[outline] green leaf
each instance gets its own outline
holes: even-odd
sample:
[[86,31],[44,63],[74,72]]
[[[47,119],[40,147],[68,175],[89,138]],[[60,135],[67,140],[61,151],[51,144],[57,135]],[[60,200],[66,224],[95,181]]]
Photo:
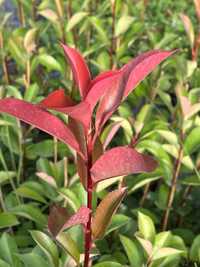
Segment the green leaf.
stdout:
[[94,265],[93,267],[122,267],[122,265],[118,263],[109,261],[104,261],[106,262],[102,262]]
[[103,27],[101,20],[94,16],[90,17],[89,16],[89,20],[94,27],[98,33],[101,39],[104,43],[107,43],[108,42],[107,33],[105,31],[105,27]]
[[199,149],[200,143],[200,127],[197,127],[193,129],[187,136],[184,143],[184,149],[185,153],[190,155],[191,154]]
[[128,257],[131,267],[137,267],[142,266],[143,260],[142,254],[141,253],[141,249],[137,246],[136,242],[132,240],[125,236],[121,235],[120,236],[120,240]]
[[48,72],[53,71],[53,70],[58,71],[62,73],[63,71],[61,66],[59,62],[50,55],[44,54],[40,54],[42,55],[39,55],[33,59],[31,67],[31,73],[36,69],[38,65],[42,65],[42,66],[46,67]]
[[5,182],[10,181],[10,179],[12,179],[16,176],[16,172],[10,171],[0,171],[0,184],[4,183]]
[[156,132],[162,136],[167,142],[173,145],[178,145],[178,139],[176,134],[170,131],[166,130],[157,130]]
[[158,249],[159,248],[166,246],[166,245],[169,240],[171,234],[170,231],[164,231],[166,232],[162,232],[156,235],[155,240],[155,245]]
[[106,235],[113,231],[114,231],[118,229],[128,223],[130,219],[129,217],[122,214],[115,214],[112,219],[110,224],[106,232]]
[[133,183],[128,193],[129,194],[133,193],[133,192],[142,187],[145,186],[145,185],[157,180],[161,178],[161,176],[158,172],[154,172],[152,173],[146,173],[139,175],[138,176],[134,178]]
[[17,256],[25,265],[27,267],[34,267],[38,266],[39,267],[39,266],[44,267],[50,267],[48,262],[40,255],[33,252],[29,253],[19,255],[21,254],[18,254]]
[[10,234],[4,233],[3,233],[0,240],[0,258],[8,263],[13,267],[21,267],[20,263],[15,254],[18,253],[18,249],[16,244],[14,238],[9,235]]
[[30,188],[29,187],[25,185],[21,185],[18,189],[17,187],[16,193],[20,196],[26,198],[32,199],[43,203],[47,203],[45,199],[36,191],[34,189]]
[[154,224],[150,217],[140,212],[138,212],[138,226],[140,234],[146,239],[152,242],[154,241],[155,235],[156,233]]
[[88,14],[87,12],[83,12],[81,11],[76,13],[68,20],[67,27],[67,31],[71,31],[74,27],[84,19]]
[[70,234],[65,232],[61,232],[63,233],[59,233],[56,237],[56,239],[61,246],[67,253],[71,255],[71,257],[75,260],[77,264],[79,264],[80,258],[80,253],[78,248],[75,242],[72,238]]
[[190,259],[194,261],[200,262],[200,235],[197,235],[194,240],[190,249],[189,254]]
[[53,265],[54,267],[58,267],[59,265],[59,256],[57,248],[53,241],[52,241],[50,237],[43,233],[39,231],[33,230],[35,231],[31,231],[31,234],[33,238],[38,245],[44,252],[46,256],[47,256],[49,260]]
[[37,223],[43,227],[46,225],[47,221],[47,219],[45,215],[43,215],[39,208],[36,207],[30,204],[23,204],[19,205],[9,210],[14,214],[18,216],[22,216],[23,217],[31,220]]
[[16,216],[11,213],[7,212],[1,212],[0,215],[0,228],[11,227],[19,224],[19,222],[16,217]]
[[12,265],[10,265],[6,262],[0,259],[0,267],[10,267]]
[[61,188],[58,192],[62,195],[64,199],[66,199],[68,203],[72,208],[75,212],[80,208],[81,204],[76,194],[71,190],[67,188]]
[[185,178],[181,179],[181,183],[187,185],[196,186],[200,186],[200,177],[199,177],[195,175],[191,176],[189,176]]
[[157,260],[162,258],[165,257],[171,256],[173,255],[177,255],[182,253],[184,252],[173,248],[165,247],[164,247],[159,249],[155,252],[154,252],[153,256],[153,260]]
[[122,34],[123,34],[128,30],[132,23],[133,23],[134,19],[133,17],[127,15],[123,15],[118,21],[116,26],[115,35],[117,37]]

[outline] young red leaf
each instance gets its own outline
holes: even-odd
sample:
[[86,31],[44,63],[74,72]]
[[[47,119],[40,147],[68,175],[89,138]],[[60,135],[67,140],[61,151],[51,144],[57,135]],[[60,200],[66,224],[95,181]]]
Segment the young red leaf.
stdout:
[[81,103],[74,106],[72,106],[61,108],[54,108],[54,110],[56,110],[60,112],[64,113],[68,115],[76,120],[80,121],[84,126],[86,130],[87,128],[88,130],[91,120],[92,114],[92,110],[89,103],[86,101],[81,102]]
[[96,211],[95,215],[92,221],[92,232],[94,239],[101,239],[104,235],[109,224],[112,218],[112,217],[118,208],[121,202],[125,196],[127,191],[126,187],[124,187],[109,193],[108,194],[100,203],[97,208]]
[[[172,54],[175,51],[164,51],[157,50],[144,53],[136,58],[126,65],[118,72],[109,77],[114,78],[109,86],[109,90],[107,90],[101,100],[97,111],[96,120],[96,131],[100,131],[103,126],[112,114],[119,106],[123,98],[125,98],[147,75],[155,69],[155,67]],[[106,79],[102,80],[105,81]]]
[[129,147],[118,147],[111,149],[104,153],[95,163],[92,167],[91,170],[92,179],[94,184],[100,181],[110,178],[120,176],[125,176],[136,173],[147,172],[152,172],[157,166],[156,161],[148,155],[144,155]]
[[51,208],[50,213],[48,219],[48,229],[53,236],[56,237],[60,232],[63,226],[70,217],[70,216],[67,211],[66,208],[60,207],[56,205]]
[[106,77],[105,77],[94,83],[94,84],[90,89],[86,98],[87,104],[88,102],[92,110],[93,110],[99,100],[106,92],[112,88],[114,83],[116,83],[116,81],[121,74],[119,73],[121,72],[116,72],[112,74],[114,75],[110,75]]
[[124,98],[126,98],[131,91],[149,74],[155,69],[157,65],[158,65],[164,60],[170,56],[175,53],[176,50],[170,51],[154,50],[142,54],[137,57],[127,64],[121,69],[123,72],[126,80],[127,79],[128,80],[126,86],[124,93]]
[[95,84],[100,81],[106,78],[108,78],[118,73],[118,70],[108,70],[110,71],[106,71],[102,73],[101,73],[94,78],[91,82],[90,84],[90,88],[92,88],[94,85]]
[[85,98],[88,92],[91,80],[90,73],[86,63],[85,62],[83,58],[78,51],[63,44],[62,45],[62,46],[71,66],[74,78],[76,82],[80,92],[82,99],[86,99]]
[[106,150],[106,149],[112,140],[113,138],[116,134],[120,128],[121,126],[121,121],[117,122],[115,122],[110,125],[104,130],[103,135],[103,149]]
[[7,98],[5,99],[1,99],[0,102],[0,112],[8,113],[9,114],[16,117],[21,120],[27,123],[32,125],[41,130],[48,133],[53,136],[65,143],[69,145],[79,153],[83,156],[80,150],[79,144],[78,143],[75,137],[69,128],[60,120],[55,116],[41,109],[38,105],[34,105],[25,101],[17,99],[11,98]]
[[74,103],[70,98],[69,96],[65,95],[65,93],[63,89],[58,89],[49,94],[46,98],[39,103],[39,106],[46,108],[52,109],[55,108],[62,108],[75,105],[74,104]]
[[72,227],[73,226],[81,224],[81,226],[82,224],[85,228],[87,224],[88,223],[91,211],[90,209],[84,206],[82,206],[75,214],[71,216],[68,220],[63,226],[61,230],[62,231],[66,230],[67,229]]
[[100,130],[103,126],[107,120],[118,107],[122,100],[125,87],[125,82],[124,78],[121,72],[121,75],[116,75],[115,78],[109,86],[109,89],[102,98],[98,107],[96,115],[96,120],[95,124],[96,132],[100,131]]

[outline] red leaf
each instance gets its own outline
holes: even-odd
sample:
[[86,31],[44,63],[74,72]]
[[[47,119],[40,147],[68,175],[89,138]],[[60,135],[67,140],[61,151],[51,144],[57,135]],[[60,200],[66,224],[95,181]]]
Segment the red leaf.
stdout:
[[67,211],[66,208],[60,207],[56,205],[51,208],[50,213],[48,219],[48,228],[50,232],[54,237],[58,235],[61,230],[63,226],[69,218],[70,216]]
[[[109,132],[105,133],[107,134],[103,143],[103,149],[106,150],[106,149],[112,140],[113,138],[116,134],[119,129],[120,129],[121,125],[122,122],[120,120],[119,122],[115,122],[113,123],[109,126],[108,127]],[[106,128],[105,131],[107,130]]]
[[49,94],[46,98],[39,103],[39,106],[46,108],[52,109],[57,108],[61,108],[71,106],[75,105],[74,104],[74,103],[70,98],[69,96],[65,95],[65,93],[63,89],[58,89]]
[[88,223],[91,211],[90,209],[84,206],[82,206],[75,214],[70,217],[68,221],[64,224],[61,230],[62,231],[63,231],[73,226],[81,224],[85,227],[86,227],[87,223]]
[[86,63],[85,62],[83,58],[78,51],[63,44],[62,45],[62,46],[71,66],[74,78],[76,82],[80,92],[81,97],[82,97],[84,100],[88,92],[90,83],[91,81],[90,73]]
[[62,112],[68,115],[76,120],[80,121],[84,126],[87,130],[88,129],[91,121],[92,114],[92,110],[89,103],[86,100],[82,102],[81,103],[74,106],[67,107],[63,108],[55,108],[56,111]]
[[156,161],[148,155],[144,155],[129,147],[118,147],[107,151],[107,152],[98,159],[92,167],[91,170],[92,179],[95,184],[100,181],[110,178],[120,176],[126,176],[134,173],[149,172],[153,171],[157,166]]
[[90,89],[86,98],[86,100],[90,105],[91,110],[93,110],[100,98],[109,90],[113,87],[113,83],[115,83],[118,78],[118,76],[121,74],[118,72],[114,72],[113,75],[109,75],[108,77],[104,77],[104,79],[100,79],[99,81],[95,82],[93,86]]
[[65,143],[69,145],[79,153],[83,156],[80,150],[79,144],[78,143],[75,137],[69,128],[60,120],[55,116],[41,109],[38,105],[34,105],[30,103],[26,102],[22,100],[11,98],[7,98],[5,99],[1,99],[0,102],[0,112],[4,112],[16,117],[21,120],[27,123],[32,125],[41,130],[48,133],[53,136]]
[[125,75],[125,79],[128,79],[124,93],[124,98],[126,98],[131,91],[149,74],[155,69],[157,65],[158,65],[164,60],[176,52],[176,50],[170,51],[153,50],[142,54],[137,57],[127,64],[121,69]]
[[106,71],[102,73],[101,73],[94,78],[91,82],[90,84],[90,88],[92,88],[94,85],[95,84],[100,81],[106,78],[108,78],[112,76],[113,76],[113,75],[118,73],[118,70],[108,70],[110,71]]
[[118,107],[120,104],[123,97],[123,95],[125,87],[125,82],[124,78],[121,72],[121,75],[115,75],[115,78],[109,86],[109,90],[105,93],[101,100],[97,110],[96,117],[95,128],[96,126],[96,132],[100,131],[103,126],[108,119],[112,114]]

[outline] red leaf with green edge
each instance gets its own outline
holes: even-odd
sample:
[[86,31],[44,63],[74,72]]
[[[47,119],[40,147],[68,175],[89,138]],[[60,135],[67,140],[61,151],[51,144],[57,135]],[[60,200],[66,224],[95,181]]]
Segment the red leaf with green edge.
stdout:
[[91,171],[92,179],[94,184],[106,179],[119,176],[125,176],[136,173],[148,172],[152,172],[157,166],[156,161],[151,157],[147,155],[144,155],[129,147],[117,147],[112,149],[111,149],[104,153],[95,163],[92,167],[90,171]]
[[96,210],[94,218],[92,220],[92,232],[94,239],[99,239],[103,238],[103,237],[110,222],[112,218],[112,217],[118,208],[121,202],[125,196],[127,191],[127,187],[125,187],[114,191],[107,194],[105,198],[101,201]]
[[69,145],[74,149],[82,156],[79,145],[75,137],[69,128],[59,119],[55,116],[43,110],[37,105],[32,104],[22,100],[11,98],[0,99],[0,111],[16,117],[17,118],[55,137],[59,140]]
[[86,227],[89,220],[90,215],[91,211],[90,209],[85,206],[82,206],[78,211],[67,220],[63,226],[61,230],[62,231],[66,230],[67,229],[72,227],[73,226],[81,224],[82,225],[85,227]]
[[127,81],[126,87],[124,93],[124,98],[126,98],[131,91],[149,74],[163,61],[170,56],[176,52],[177,50],[170,51],[154,50],[142,54],[137,57],[134,59],[129,63],[122,67],[121,71],[122,70]]
[[48,219],[48,229],[49,231],[54,237],[58,235],[60,232],[63,226],[70,217],[70,216],[67,211],[66,208],[60,207],[56,205],[51,208],[50,213]]
[[88,92],[91,80],[90,72],[84,59],[76,49],[66,46],[68,45],[61,44],[64,50],[64,52],[71,66],[74,78],[76,82],[80,92],[82,99],[86,99],[85,98]]
[[60,89],[56,90],[51,93],[44,99],[39,103],[39,106],[46,108],[52,109],[55,108],[62,108],[75,105],[74,104],[74,103],[69,96],[65,95],[65,93],[63,89]]

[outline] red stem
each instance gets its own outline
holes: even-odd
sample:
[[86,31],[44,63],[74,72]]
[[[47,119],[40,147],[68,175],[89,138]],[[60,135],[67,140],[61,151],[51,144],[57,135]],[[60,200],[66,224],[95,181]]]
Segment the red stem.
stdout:
[[[92,144],[89,140],[88,149],[88,154],[87,171],[88,175],[87,192],[87,206],[91,211],[92,209],[92,198],[93,186],[90,170],[92,166]],[[86,227],[85,238],[85,252],[84,267],[88,267],[90,262],[90,252],[92,244],[92,237],[91,224],[92,214],[90,213],[89,219]]]

